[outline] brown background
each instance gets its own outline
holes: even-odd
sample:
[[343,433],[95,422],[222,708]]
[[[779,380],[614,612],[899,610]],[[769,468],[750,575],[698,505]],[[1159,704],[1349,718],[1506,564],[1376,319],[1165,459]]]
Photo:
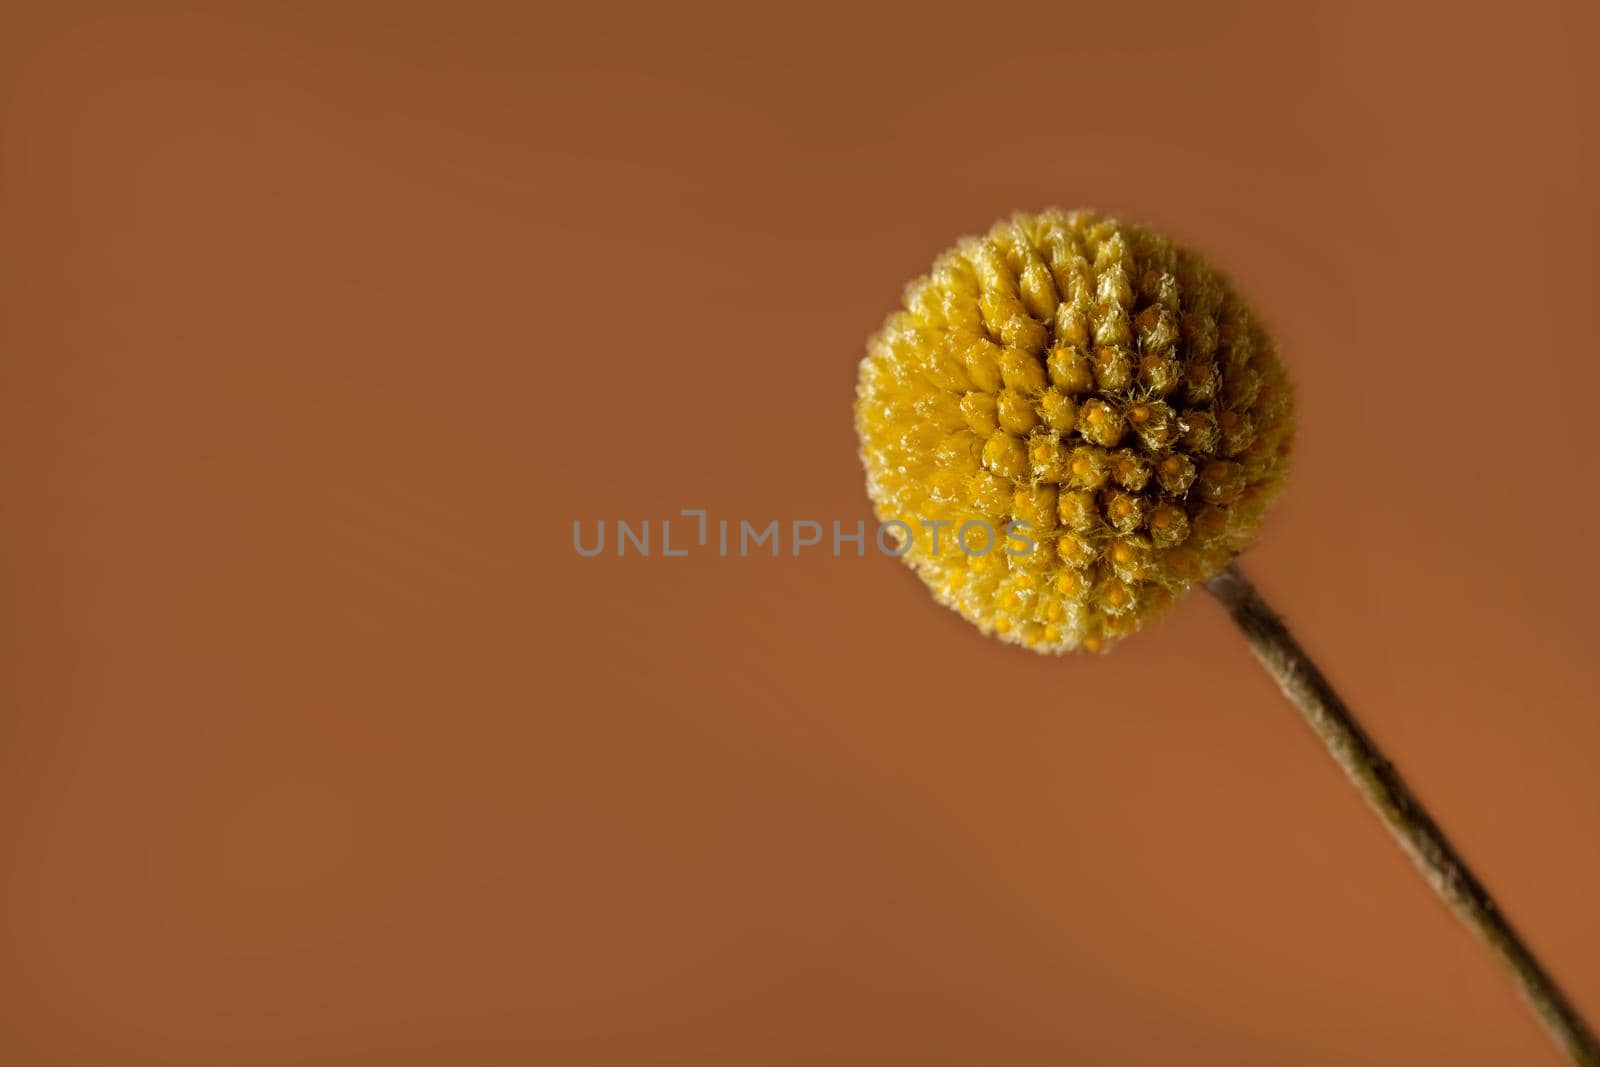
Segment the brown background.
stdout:
[[1556,1057],[1496,969],[1437,905],[1205,597],[1108,658],[1042,659],[983,639],[886,559],[577,559],[571,520],[659,518],[696,505],[733,519],[868,517],[848,411],[862,340],[939,248],[1017,207],[1096,205],[1163,225],[1225,264],[1276,325],[1303,398],[1296,485],[1249,563],[1592,1018],[1600,1015],[1600,720],[1596,707],[1595,202],[1594,5],[1325,8],[1274,4],[786,6],[213,4],[7,5],[0,57],[0,567],[0,1061],[19,1065],[1554,1064]]

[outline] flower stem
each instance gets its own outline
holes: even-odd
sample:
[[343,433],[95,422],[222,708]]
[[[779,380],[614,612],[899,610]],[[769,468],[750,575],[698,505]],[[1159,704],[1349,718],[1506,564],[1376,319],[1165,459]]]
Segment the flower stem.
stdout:
[[1467,866],[1435,822],[1274,611],[1262,599],[1235,563],[1207,583],[1208,590],[1226,607],[1261,663],[1299,710],[1348,777],[1382,819],[1429,885],[1510,971],[1522,993],[1571,1062],[1582,1067],[1600,1067],[1600,1044],[1580,1014],[1512,927],[1483,885]]

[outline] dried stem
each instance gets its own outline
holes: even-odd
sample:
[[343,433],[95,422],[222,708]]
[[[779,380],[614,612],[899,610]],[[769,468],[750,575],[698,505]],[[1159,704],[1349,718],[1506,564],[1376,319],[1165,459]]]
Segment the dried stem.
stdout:
[[1509,923],[1483,885],[1470,870],[1431,817],[1285,626],[1234,564],[1207,583],[1209,591],[1227,608],[1262,664],[1302,714],[1352,782],[1379,815],[1431,887],[1504,964],[1558,1045],[1579,1067],[1600,1067],[1600,1045],[1579,1013]]

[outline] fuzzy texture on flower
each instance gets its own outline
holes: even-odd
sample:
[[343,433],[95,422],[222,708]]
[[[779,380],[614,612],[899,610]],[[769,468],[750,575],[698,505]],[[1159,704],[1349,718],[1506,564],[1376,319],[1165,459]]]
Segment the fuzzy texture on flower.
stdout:
[[1284,485],[1293,438],[1293,397],[1273,342],[1225,278],[1200,257],[1150,229],[1086,212],[1048,212],[1001,221],[984,237],[962,239],[905,291],[904,304],[872,339],[860,369],[855,415],[870,496],[879,519],[902,538],[905,559],[943,602],[988,632],[1041,651],[1099,650],[1160,616],[1186,589],[1214,575],[1254,537],[1266,509]]

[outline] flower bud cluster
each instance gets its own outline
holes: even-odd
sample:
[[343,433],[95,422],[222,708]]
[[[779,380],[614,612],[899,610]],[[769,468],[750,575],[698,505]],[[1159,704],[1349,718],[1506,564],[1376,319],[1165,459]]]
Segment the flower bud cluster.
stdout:
[[903,556],[939,598],[985,631],[1041,651],[1099,650],[1161,615],[1189,587],[1210,577],[1251,540],[1285,479],[1293,438],[1293,393],[1271,339],[1222,275],[1196,255],[1144,227],[1084,212],[1048,212],[1001,221],[985,237],[963,239],[906,289],[903,309],[890,315],[860,366],[855,415],[870,496],[880,520],[981,521],[995,528],[1026,522],[1034,552],[974,556],[915,545]]

